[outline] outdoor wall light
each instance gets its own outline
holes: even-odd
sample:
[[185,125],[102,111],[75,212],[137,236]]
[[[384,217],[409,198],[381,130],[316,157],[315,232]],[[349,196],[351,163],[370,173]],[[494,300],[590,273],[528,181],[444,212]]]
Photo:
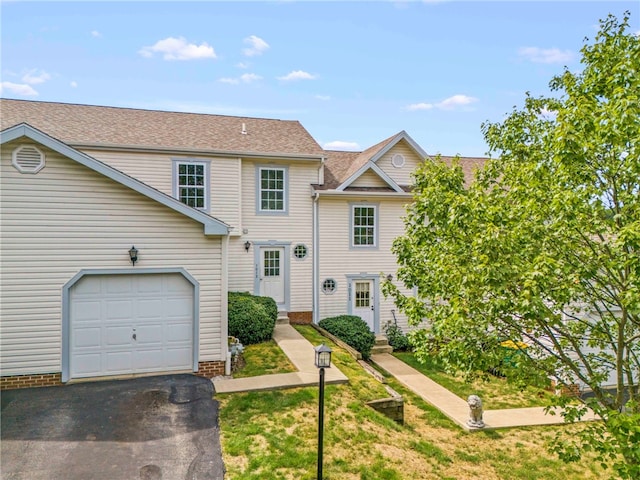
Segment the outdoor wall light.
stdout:
[[319,395],[318,440],[317,478],[318,480],[322,480],[323,460],[323,436],[324,414],[324,395],[325,373],[325,368],[329,368],[331,363],[331,357],[332,349],[323,344],[315,347],[315,364],[319,369]]
[[388,274],[386,277],[387,281],[391,282],[393,280],[393,276],[392,274]]
[[138,259],[138,249],[134,246],[131,247],[128,252],[133,266],[134,266]]
[[244,244],[245,251],[248,252],[250,248],[251,244],[251,242],[250,241],[246,241]]

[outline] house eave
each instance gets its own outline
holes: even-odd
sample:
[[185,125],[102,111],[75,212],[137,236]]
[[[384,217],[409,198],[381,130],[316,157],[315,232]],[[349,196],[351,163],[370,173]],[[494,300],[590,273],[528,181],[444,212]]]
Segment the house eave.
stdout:
[[83,150],[112,151],[118,151],[136,153],[160,153],[174,155],[186,155],[184,154],[229,158],[239,158],[272,159],[276,160],[280,159],[310,161],[315,161],[319,162],[324,160],[325,154],[298,154],[271,152],[235,151],[180,148],[159,147],[151,146],[127,146],[99,143],[74,143],[68,144],[74,148]]

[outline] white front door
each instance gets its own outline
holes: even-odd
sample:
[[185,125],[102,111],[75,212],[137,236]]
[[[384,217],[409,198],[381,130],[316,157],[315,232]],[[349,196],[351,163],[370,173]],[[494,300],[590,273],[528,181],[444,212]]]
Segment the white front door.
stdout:
[[374,307],[375,303],[374,298],[374,280],[354,280],[352,283],[352,293],[351,297],[352,301],[352,314],[361,317],[368,325],[371,331],[375,331],[374,322],[375,314]]
[[260,258],[260,295],[273,298],[277,304],[281,305],[285,303],[285,268],[284,247],[261,247]]

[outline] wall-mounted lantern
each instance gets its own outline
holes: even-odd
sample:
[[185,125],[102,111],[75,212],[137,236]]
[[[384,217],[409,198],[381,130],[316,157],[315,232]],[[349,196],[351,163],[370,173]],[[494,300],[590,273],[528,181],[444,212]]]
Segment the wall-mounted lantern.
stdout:
[[244,244],[245,251],[248,252],[251,246],[251,242],[250,241],[246,241]]
[[138,259],[138,249],[134,246],[131,247],[128,252],[133,266],[134,266]]

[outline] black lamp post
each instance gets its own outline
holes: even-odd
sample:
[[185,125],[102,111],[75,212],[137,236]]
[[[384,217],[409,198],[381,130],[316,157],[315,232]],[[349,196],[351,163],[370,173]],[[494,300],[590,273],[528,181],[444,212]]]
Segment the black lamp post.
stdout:
[[324,413],[324,394],[325,372],[325,368],[330,368],[331,362],[331,357],[332,349],[323,344],[315,347],[315,364],[318,369],[319,367],[319,414],[318,437],[318,449],[317,472],[317,480],[322,480],[323,454],[323,435]]

